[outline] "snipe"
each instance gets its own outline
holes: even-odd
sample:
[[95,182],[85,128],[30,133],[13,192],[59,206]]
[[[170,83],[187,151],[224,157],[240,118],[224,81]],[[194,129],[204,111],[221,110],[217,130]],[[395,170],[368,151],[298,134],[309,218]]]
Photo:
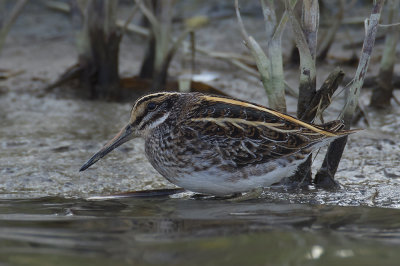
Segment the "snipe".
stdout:
[[114,149],[136,136],[145,138],[145,152],[148,159],[155,169],[170,182],[191,191],[214,195],[226,195],[269,186],[293,174],[297,167],[315,150],[338,138],[354,132],[342,129],[344,124],[340,121],[333,121],[319,126],[301,121],[289,115],[252,103],[230,98],[193,93],[160,92],[144,96],[137,100],[132,109],[129,123],[110,141],[86,163],[81,167],[80,172],[85,170]]

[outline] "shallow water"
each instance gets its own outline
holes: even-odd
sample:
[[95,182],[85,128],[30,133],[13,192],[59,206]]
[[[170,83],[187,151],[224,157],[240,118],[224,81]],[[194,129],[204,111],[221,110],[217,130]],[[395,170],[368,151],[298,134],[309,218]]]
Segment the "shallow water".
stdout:
[[132,198],[97,201],[66,199],[54,197],[31,200],[0,200],[0,263],[7,265],[109,265],[275,265],[397,265],[400,258],[397,247],[400,243],[400,210],[363,207],[347,207],[295,204],[258,200],[250,202],[234,203],[218,200],[205,200],[157,198],[147,199]]

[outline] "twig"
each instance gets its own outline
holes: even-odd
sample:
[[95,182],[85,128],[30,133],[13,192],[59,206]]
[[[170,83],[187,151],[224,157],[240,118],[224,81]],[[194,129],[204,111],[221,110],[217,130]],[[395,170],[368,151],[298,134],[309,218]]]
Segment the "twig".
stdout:
[[400,26],[400,22],[398,23],[384,24],[379,24],[379,27],[384,27],[382,28],[389,27],[395,27]]

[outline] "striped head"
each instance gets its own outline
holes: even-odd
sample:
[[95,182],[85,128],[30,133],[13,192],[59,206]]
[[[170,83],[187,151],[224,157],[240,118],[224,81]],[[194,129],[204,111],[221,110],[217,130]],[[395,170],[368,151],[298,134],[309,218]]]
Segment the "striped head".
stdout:
[[138,135],[142,135],[162,124],[172,113],[172,109],[177,101],[181,93],[165,92],[161,92],[143,96],[137,100],[132,109],[130,119],[128,126],[132,127]]
[[138,99],[132,108],[129,123],[111,140],[87,162],[81,167],[80,171],[84,171],[114,149],[128,141],[139,135],[143,136],[153,129],[157,128],[160,125],[172,114],[172,109],[181,94],[180,93],[166,92],[161,92],[159,93],[149,94]]

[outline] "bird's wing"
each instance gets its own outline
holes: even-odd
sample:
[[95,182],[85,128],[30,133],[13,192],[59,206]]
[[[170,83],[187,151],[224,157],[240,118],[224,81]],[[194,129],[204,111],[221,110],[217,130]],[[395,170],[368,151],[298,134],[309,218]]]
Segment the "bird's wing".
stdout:
[[252,164],[264,163],[272,159],[282,158],[297,153],[302,150],[311,147],[316,143],[323,139],[323,135],[308,130],[300,127],[289,126],[282,123],[277,123],[257,122],[240,119],[229,119],[221,120],[208,118],[206,119],[195,119],[188,121],[183,129],[189,133],[197,141],[206,142],[212,146],[225,160],[230,160],[238,166],[242,166]]
[[227,98],[212,96],[202,96],[204,99],[199,103],[197,108],[191,110],[187,115],[185,119],[181,121],[181,128],[184,134],[190,134],[192,138],[196,138],[202,142],[206,142],[214,147],[217,152],[226,160],[230,160],[238,166],[243,165],[263,163],[273,159],[281,158],[304,151],[306,153],[310,152],[315,144],[338,137],[341,134],[335,133],[343,127],[341,121],[334,121],[320,126],[311,124],[301,121],[296,118],[262,106],[243,101]]
[[[283,158],[306,149],[310,151],[315,144],[327,139],[336,137],[336,134],[323,126],[318,126],[306,123],[295,118],[267,108],[255,105],[250,103],[227,99],[227,102],[221,101],[217,101],[214,103],[207,101],[195,110],[182,122],[181,127],[183,131],[200,141],[209,143],[225,160],[230,160],[238,166],[253,164],[263,163],[273,159]],[[329,128],[333,127],[335,123],[330,123]],[[225,98],[216,97],[220,100]]]

